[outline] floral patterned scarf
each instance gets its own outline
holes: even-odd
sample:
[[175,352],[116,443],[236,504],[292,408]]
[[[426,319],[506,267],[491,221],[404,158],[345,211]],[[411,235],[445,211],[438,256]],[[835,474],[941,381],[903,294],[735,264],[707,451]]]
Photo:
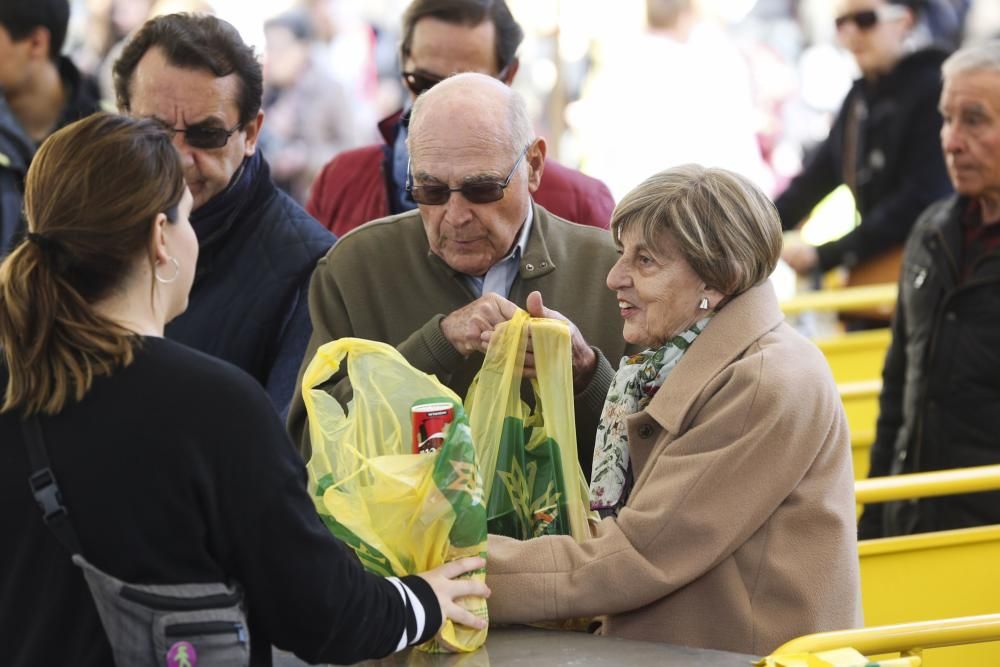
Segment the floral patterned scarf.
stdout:
[[628,449],[626,417],[644,410],[672,370],[695,339],[710,321],[710,315],[696,322],[691,328],[672,338],[659,348],[646,350],[630,357],[623,357],[610,386],[597,429],[590,494],[591,509],[597,511],[603,517],[617,514],[627,500],[633,481]]

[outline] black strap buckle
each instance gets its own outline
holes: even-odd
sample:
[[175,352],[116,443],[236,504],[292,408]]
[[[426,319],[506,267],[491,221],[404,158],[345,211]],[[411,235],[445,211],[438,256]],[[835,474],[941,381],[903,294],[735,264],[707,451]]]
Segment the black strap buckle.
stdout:
[[67,515],[68,511],[62,502],[62,497],[54,476],[50,468],[46,467],[33,474],[29,478],[29,484],[34,497],[43,514],[43,519],[47,524],[59,517]]

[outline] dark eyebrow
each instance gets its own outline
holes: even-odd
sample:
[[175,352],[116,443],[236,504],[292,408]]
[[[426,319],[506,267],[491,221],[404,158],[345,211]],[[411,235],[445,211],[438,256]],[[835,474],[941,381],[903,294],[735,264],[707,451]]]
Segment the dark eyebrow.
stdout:
[[228,129],[220,119],[214,117],[210,117],[198,122],[187,125],[185,129]]
[[482,183],[502,183],[504,176],[499,176],[487,174],[478,174],[474,175],[468,176],[463,179],[463,183],[473,184]]
[[412,172],[413,181],[417,181],[418,180],[423,182],[425,181],[430,182],[434,184],[440,184],[444,185],[445,183],[439,179],[434,176],[427,173],[423,171]]

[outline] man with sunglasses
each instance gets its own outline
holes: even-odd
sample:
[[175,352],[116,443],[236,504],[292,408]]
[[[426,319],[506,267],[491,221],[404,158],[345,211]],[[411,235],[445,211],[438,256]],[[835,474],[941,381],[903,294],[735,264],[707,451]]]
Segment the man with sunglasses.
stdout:
[[69,123],[89,115],[100,108],[100,96],[96,82],[81,73],[69,58],[61,55],[70,17],[70,6],[68,0],[1,0],[0,5],[0,259],[12,248],[25,230],[22,215],[22,186],[29,165],[39,144],[52,133]]
[[840,42],[854,57],[862,75],[850,89],[826,140],[819,146],[801,172],[774,202],[786,231],[798,226],[821,200],[838,186],[846,185],[852,193],[861,222],[841,238],[816,246],[798,242],[786,244],[781,257],[798,273],[808,275],[841,266],[854,271],[870,259],[891,266],[890,251],[900,247],[922,210],[951,190],[937,136],[942,122],[936,106],[941,89],[940,67],[947,53],[923,41],[919,0],[837,0],[835,24]]
[[[448,76],[460,72],[477,72],[489,75],[509,85],[518,71],[517,49],[523,38],[523,32],[512,16],[504,0],[414,0],[404,12],[400,57],[403,81],[410,92],[410,100],[406,108],[381,121],[378,128],[386,142],[340,153],[327,163],[314,182],[306,208],[322,224],[339,236],[367,221],[414,209],[417,204],[405,188],[408,153],[406,145],[409,108],[415,98]],[[547,159],[542,180],[534,198],[551,212],[565,219],[607,229],[614,203],[606,184]]]
[[[620,359],[629,349],[622,339],[617,301],[604,280],[618,255],[607,231],[566,222],[532,200],[541,180],[546,150],[545,140],[535,137],[522,97],[501,82],[482,74],[466,73],[451,77],[420,97],[414,105],[408,143],[411,156],[407,186],[419,209],[371,222],[346,235],[318,264],[310,289],[310,313],[315,328],[305,359],[326,342],[346,337],[358,337],[393,344],[413,366],[435,375],[462,397],[480,368],[493,328],[524,307],[533,315],[570,320],[578,452],[583,470],[589,478],[597,423],[613,370],[607,359]],[[290,411],[289,429],[308,459],[309,447],[304,406],[298,393]],[[345,403],[351,390],[347,379],[340,375],[327,389]]]
[[252,50],[229,23],[208,15],[174,14],[150,19],[129,41],[114,66],[115,89],[119,108],[130,115],[159,119],[172,133],[184,167],[185,179],[194,199],[190,219],[200,243],[196,271],[187,311],[167,325],[166,336],[241,367],[265,386],[279,414],[286,414],[296,374],[311,332],[306,298],[309,278],[318,258],[326,252],[336,239],[272,182],[269,167],[257,147],[262,122],[262,70]]

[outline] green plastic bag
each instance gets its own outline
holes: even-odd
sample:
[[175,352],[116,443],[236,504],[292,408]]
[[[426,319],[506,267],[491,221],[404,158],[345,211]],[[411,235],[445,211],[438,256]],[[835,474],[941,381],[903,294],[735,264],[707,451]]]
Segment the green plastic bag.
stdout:
[[[303,376],[302,390],[309,421],[313,454],[307,465],[310,490],[320,516],[332,533],[351,547],[368,570],[384,576],[415,574],[466,556],[486,556],[486,518],[483,487],[469,423],[457,396],[434,378],[415,369],[390,345],[347,337],[320,347]],[[412,454],[410,406],[417,400],[438,396],[454,404],[454,418],[439,449],[430,453]],[[482,645],[488,632],[446,622],[439,634],[449,650],[471,651]],[[338,371],[345,357],[354,395],[345,413],[338,401],[318,387]],[[462,598],[462,604],[482,618],[489,619],[485,599]],[[419,648],[438,652],[446,648],[435,639]],[[469,575],[484,582],[485,569]]]
[[[525,311],[518,311],[515,317],[495,330],[482,368],[469,390],[465,404],[481,464],[487,503],[488,532],[523,539],[552,534],[567,534],[582,542],[589,534],[589,492],[577,456],[569,325],[561,321],[543,318],[530,318]],[[521,380],[530,326],[537,378],[532,383],[536,405],[533,411],[521,400]]]

